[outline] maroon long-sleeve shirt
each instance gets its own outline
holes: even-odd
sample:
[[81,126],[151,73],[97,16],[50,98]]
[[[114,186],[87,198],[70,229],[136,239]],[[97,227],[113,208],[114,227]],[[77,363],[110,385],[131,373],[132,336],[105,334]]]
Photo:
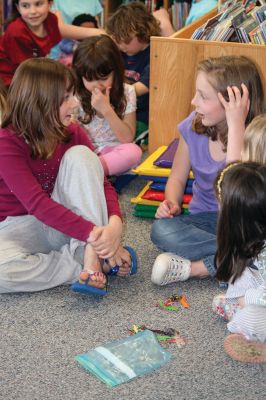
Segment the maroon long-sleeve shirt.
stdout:
[[[8,216],[15,216],[31,214],[41,221],[45,224],[71,237],[81,240],[86,241],[94,225],[93,223],[76,214],[62,205],[56,202],[50,197],[55,183],[62,157],[69,148],[76,145],[84,145],[93,150],[93,147],[86,133],[83,128],[76,124],[71,124],[68,128],[71,134],[71,140],[65,144],[64,143],[57,145],[56,149],[51,159],[47,160],[33,160],[30,155],[30,148],[23,138],[16,135],[11,127],[0,130],[0,221],[2,221]],[[104,188],[109,218],[112,215],[118,215],[121,219],[121,214],[116,192],[106,178],[104,178]]]
[[61,41],[61,35],[59,30],[57,16],[49,12],[44,24],[45,29],[48,34],[44,37],[40,37],[34,34],[24,21],[19,17],[9,24],[4,34],[0,39],[0,75],[6,85],[9,86],[16,69],[24,60],[35,57],[45,57],[50,52],[51,48]]

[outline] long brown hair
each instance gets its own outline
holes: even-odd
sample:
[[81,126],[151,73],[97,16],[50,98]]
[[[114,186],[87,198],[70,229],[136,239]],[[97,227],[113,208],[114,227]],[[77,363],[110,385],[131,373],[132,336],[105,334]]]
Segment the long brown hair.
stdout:
[[53,60],[46,58],[29,59],[20,64],[15,73],[8,92],[6,110],[2,123],[3,128],[11,125],[16,135],[24,137],[31,148],[31,154],[32,158],[47,159],[51,157],[58,143],[67,142],[70,137],[60,119],[60,107],[63,102],[66,91],[69,92],[75,89],[75,78],[71,70],[65,66]]
[[[222,94],[228,102],[227,86],[237,86],[241,91],[241,83],[244,83],[247,87],[249,93],[250,105],[249,111],[246,120],[246,126],[257,115],[265,112],[264,103],[264,94],[262,82],[257,68],[253,61],[243,56],[222,56],[222,57],[206,59],[198,63],[197,73],[204,72],[209,82],[214,89]],[[214,141],[220,139],[226,151],[227,145],[227,141],[228,127],[225,119],[223,126],[218,128],[215,126],[206,128],[202,123],[201,119],[197,113],[193,120],[192,127],[197,133],[206,135]]]
[[262,165],[258,163],[246,162],[227,166],[218,176],[216,181],[217,195],[220,202],[220,211],[218,220],[217,235],[217,247],[216,260],[217,272],[216,277],[220,280],[226,282],[230,280],[232,283],[241,276],[246,267],[259,255],[265,246],[266,234],[266,165]]
[[120,5],[114,14],[107,20],[106,29],[107,33],[111,35],[117,43],[123,41],[127,42],[132,39],[132,35],[136,36],[140,42],[145,43],[150,43],[150,36],[160,36],[160,24],[153,15],[149,12],[147,8],[143,3],[135,1],[126,5]]
[[84,78],[89,81],[103,79],[113,72],[113,84],[110,93],[110,101],[116,113],[120,118],[122,117],[126,107],[126,100],[124,92],[124,63],[120,52],[117,46],[111,38],[106,35],[92,36],[80,42],[74,53],[73,60],[73,68],[77,76],[77,90],[85,115],[81,122],[88,124],[96,113],[95,109],[91,105],[91,94],[85,87],[82,78]]

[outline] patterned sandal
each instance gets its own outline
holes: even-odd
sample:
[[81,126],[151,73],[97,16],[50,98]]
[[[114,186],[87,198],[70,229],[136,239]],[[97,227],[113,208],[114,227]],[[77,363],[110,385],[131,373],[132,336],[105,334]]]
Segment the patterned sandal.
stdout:
[[252,341],[248,341],[243,335],[239,334],[231,334],[225,338],[224,345],[225,352],[233,359],[240,362],[247,363],[266,363],[266,343],[264,342]]
[[107,294],[107,281],[104,288],[98,288],[94,287],[89,284],[89,281],[92,281],[97,280],[97,275],[96,277],[97,272],[89,271],[82,271],[80,275],[80,277],[79,281],[74,283],[71,285],[71,289],[75,292],[86,294],[91,294],[101,296],[103,296]]

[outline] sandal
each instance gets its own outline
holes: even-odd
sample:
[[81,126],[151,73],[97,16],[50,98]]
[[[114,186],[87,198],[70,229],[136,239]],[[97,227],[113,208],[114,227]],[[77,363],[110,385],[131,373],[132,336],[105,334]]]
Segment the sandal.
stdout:
[[[86,271],[88,276],[83,280],[84,279],[81,279],[71,285],[71,289],[75,292],[77,292],[87,294],[91,294],[96,295],[103,296],[107,294],[107,281],[104,288],[97,288],[90,285],[89,282],[91,280],[95,280],[95,278],[97,279],[95,275],[98,272]],[[83,270],[81,273],[82,274]]]
[[[129,252],[131,259],[131,267],[130,271],[128,275],[129,276],[133,275],[137,273],[137,256],[135,250],[129,246],[124,246],[125,249]],[[107,275],[112,276],[118,275],[117,274],[119,270],[119,266],[117,265],[113,267],[112,267],[108,273],[107,274]]]
[[243,335],[239,334],[231,334],[225,338],[224,345],[225,352],[234,360],[246,363],[266,363],[266,343],[264,342],[252,341],[248,341]]

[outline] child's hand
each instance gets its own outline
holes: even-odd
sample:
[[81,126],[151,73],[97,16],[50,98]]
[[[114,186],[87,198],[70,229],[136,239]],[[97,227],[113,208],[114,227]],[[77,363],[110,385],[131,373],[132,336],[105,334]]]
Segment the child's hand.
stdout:
[[119,266],[121,266],[126,263],[129,266],[131,266],[131,258],[129,253],[125,248],[120,245],[117,251],[113,257],[112,258],[108,260],[110,266],[112,266],[112,267],[116,265]]
[[250,102],[248,90],[245,84],[242,83],[241,86],[243,92],[242,96],[238,87],[234,86],[227,88],[229,99],[228,103],[224,98],[221,93],[218,93],[218,97],[223,106],[225,110],[226,117],[228,128],[238,126],[240,125],[245,126],[246,117],[247,117],[250,105]]
[[168,200],[164,200],[160,205],[157,210],[155,216],[155,218],[159,218],[157,219],[164,218],[173,218],[174,215],[177,215],[181,213],[181,209],[179,205],[178,204],[174,204],[172,201]]
[[238,301],[240,308],[243,308],[245,305],[245,297],[243,296],[239,298],[238,297]]
[[92,91],[91,102],[92,107],[99,113],[103,116],[109,111],[111,107],[110,100],[110,95],[111,87],[107,87],[105,94],[100,89],[96,88]]
[[106,258],[108,259],[113,257],[117,251],[121,241],[122,231],[122,222],[119,217],[113,216],[109,219],[109,224],[105,226],[95,226],[91,232],[87,241],[94,249],[99,257],[104,259]]

